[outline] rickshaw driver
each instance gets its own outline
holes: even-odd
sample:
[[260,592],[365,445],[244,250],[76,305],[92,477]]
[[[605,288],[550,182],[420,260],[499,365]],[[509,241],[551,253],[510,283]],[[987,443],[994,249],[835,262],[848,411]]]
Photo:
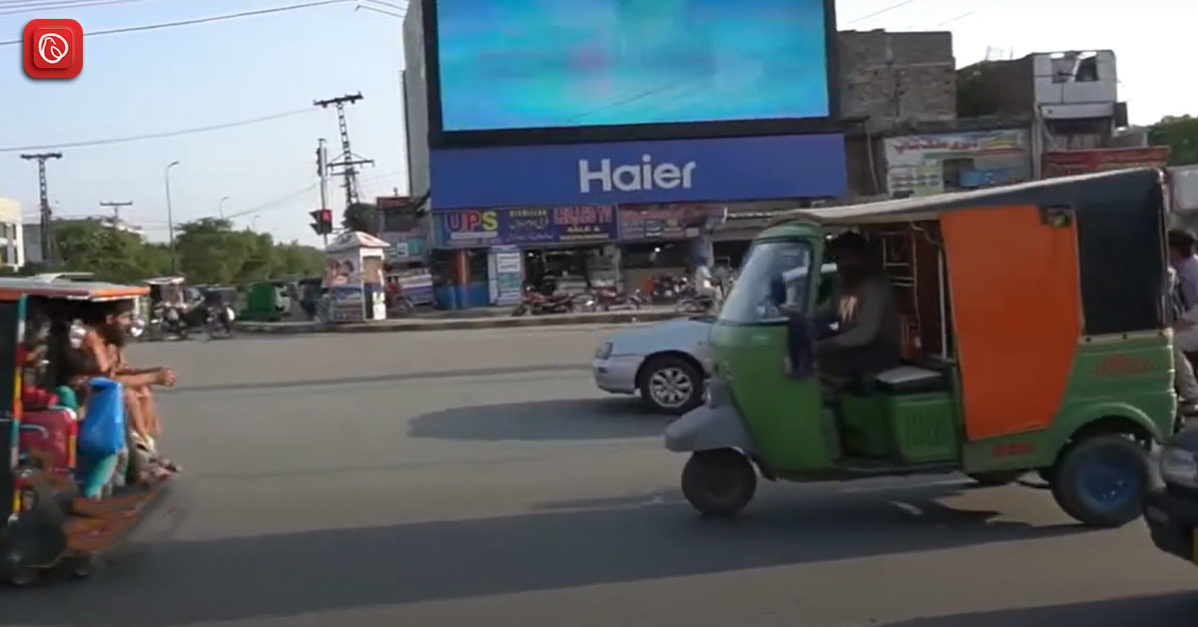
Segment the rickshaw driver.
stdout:
[[884,372],[901,364],[901,321],[894,288],[881,266],[873,248],[863,235],[849,231],[830,242],[829,251],[836,261],[841,282],[822,312],[817,312],[816,317],[823,315],[834,318],[838,325],[835,334],[816,341],[815,350],[821,375],[834,387]]

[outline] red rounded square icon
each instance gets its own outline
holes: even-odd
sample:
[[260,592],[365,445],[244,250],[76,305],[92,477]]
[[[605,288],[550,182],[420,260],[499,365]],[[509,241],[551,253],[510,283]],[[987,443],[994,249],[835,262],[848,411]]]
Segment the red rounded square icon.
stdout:
[[35,19],[26,24],[23,34],[23,63],[26,74],[32,78],[41,79],[69,79],[78,76],[82,70],[83,60],[82,53],[83,33],[81,25],[74,19]]

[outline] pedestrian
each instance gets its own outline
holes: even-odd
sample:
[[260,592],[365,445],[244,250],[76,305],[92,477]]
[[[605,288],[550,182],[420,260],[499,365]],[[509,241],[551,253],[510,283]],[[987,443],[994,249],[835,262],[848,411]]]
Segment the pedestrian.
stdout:
[[1198,379],[1195,375],[1194,368],[1183,347],[1184,344],[1193,342],[1198,331],[1198,325],[1192,320],[1193,312],[1198,312],[1198,308],[1187,310],[1178,273],[1171,266],[1168,270],[1169,290],[1169,306],[1166,311],[1168,315],[1167,321],[1174,330],[1173,350],[1174,354],[1174,384],[1180,405],[1178,411],[1179,415],[1187,418],[1198,417]]
[[1175,321],[1175,332],[1174,345],[1184,356],[1192,368],[1198,354],[1198,241],[1190,232],[1180,229],[1172,229],[1167,233],[1170,267],[1176,277],[1171,282],[1177,306],[1183,310],[1179,320]]

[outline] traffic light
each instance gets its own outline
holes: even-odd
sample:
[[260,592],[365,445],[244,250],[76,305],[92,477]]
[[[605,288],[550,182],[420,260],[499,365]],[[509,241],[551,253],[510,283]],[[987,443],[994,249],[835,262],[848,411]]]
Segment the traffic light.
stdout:
[[313,218],[314,222],[310,224],[311,228],[319,235],[327,235],[333,232],[333,222],[332,211],[329,209],[320,209],[311,211],[309,215]]

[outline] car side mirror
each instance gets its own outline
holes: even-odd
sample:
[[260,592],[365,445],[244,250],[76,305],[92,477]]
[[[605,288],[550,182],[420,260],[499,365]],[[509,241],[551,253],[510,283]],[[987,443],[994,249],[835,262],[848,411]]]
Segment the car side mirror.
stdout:
[[802,311],[790,305],[787,315],[787,330],[785,364],[785,370],[788,377],[795,380],[805,380],[815,375],[814,343],[814,335],[810,320]]

